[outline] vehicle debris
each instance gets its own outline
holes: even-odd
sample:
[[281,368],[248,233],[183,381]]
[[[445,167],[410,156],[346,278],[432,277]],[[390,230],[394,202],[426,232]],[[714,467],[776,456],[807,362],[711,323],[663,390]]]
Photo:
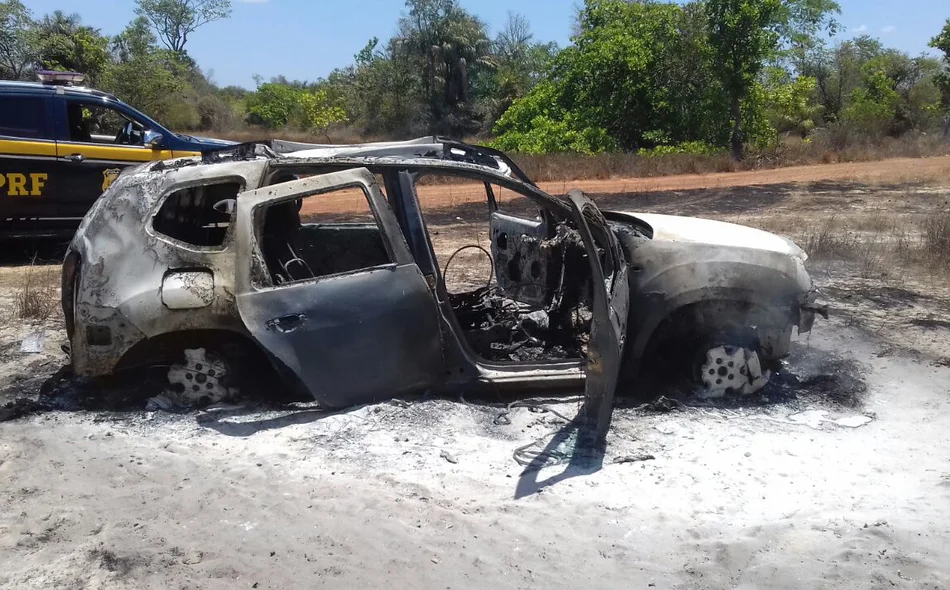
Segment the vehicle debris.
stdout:
[[29,335],[21,342],[20,352],[26,354],[33,354],[42,353],[44,349],[44,337],[42,333],[37,332]]
[[641,454],[639,455],[632,455],[619,457],[614,459],[613,464],[620,464],[642,462],[656,460],[656,456],[649,454]]
[[805,425],[817,430],[820,429],[823,424],[828,423],[841,427],[848,428],[859,428],[872,422],[873,418],[866,415],[855,415],[836,418],[830,418],[827,411],[823,410],[809,410],[788,416],[789,423]]

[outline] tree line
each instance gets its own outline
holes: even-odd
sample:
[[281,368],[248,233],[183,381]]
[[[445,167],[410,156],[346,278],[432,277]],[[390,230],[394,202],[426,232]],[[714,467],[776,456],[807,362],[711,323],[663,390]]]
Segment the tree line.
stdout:
[[950,132],[950,21],[928,41],[941,57],[907,55],[867,35],[835,43],[841,7],[833,0],[695,0],[683,4],[645,0],[586,0],[578,7],[571,42],[566,48],[536,39],[526,17],[512,13],[496,34],[457,0],[408,0],[390,40],[371,39],[349,64],[313,81],[255,78],[256,88],[220,87],[187,53],[188,40],[209,22],[230,18],[231,0],[136,0],[136,17],[120,34],[111,37],[82,22],[81,16],[57,11],[37,18],[18,0],[1,0],[0,5],[0,77],[30,80],[41,67],[84,72],[90,85],[106,90],[175,129],[232,132],[244,129],[304,133],[319,137],[403,138],[427,134],[482,138],[503,149],[525,153],[577,152],[708,153],[730,150],[740,159],[747,148],[764,148],[794,136],[806,142],[820,133],[840,141],[874,141],[911,132]]

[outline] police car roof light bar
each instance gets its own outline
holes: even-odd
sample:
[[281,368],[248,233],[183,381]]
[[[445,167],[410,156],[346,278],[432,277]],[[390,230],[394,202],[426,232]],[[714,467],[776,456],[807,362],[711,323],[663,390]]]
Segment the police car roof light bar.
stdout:
[[40,82],[47,85],[53,85],[70,86],[83,83],[84,78],[84,74],[76,72],[69,72],[46,70],[42,70],[37,73]]

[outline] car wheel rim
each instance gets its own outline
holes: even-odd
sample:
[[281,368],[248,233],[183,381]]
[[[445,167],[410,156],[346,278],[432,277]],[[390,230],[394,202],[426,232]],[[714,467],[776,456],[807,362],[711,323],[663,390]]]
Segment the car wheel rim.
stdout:
[[703,357],[698,372],[701,386],[699,395],[704,398],[721,398],[731,394],[752,395],[762,390],[768,383],[772,373],[763,371],[758,353],[754,350],[734,346],[722,345],[707,350]]

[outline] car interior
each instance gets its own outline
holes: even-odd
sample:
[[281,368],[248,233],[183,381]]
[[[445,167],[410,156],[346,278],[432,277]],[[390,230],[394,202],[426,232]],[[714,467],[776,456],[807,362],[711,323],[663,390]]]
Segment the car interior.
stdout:
[[[266,264],[274,284],[283,284],[357,271],[390,264],[392,260],[377,223],[369,208],[367,197],[361,189],[347,188],[342,190],[279,203],[264,209],[260,242]],[[350,211],[340,215],[324,204],[343,199],[360,214]],[[302,178],[301,175],[285,173],[272,177],[270,184],[278,184]]]
[[117,110],[99,105],[85,104],[80,102],[70,101],[67,105],[67,119],[71,142],[120,145],[141,146],[144,142],[145,127],[125,116]]
[[[417,179],[416,192],[423,209],[431,242],[440,266],[442,283],[459,326],[473,352],[484,360],[496,363],[532,363],[578,359],[586,356],[591,324],[589,271],[585,249],[579,235],[568,220],[559,220],[528,197],[494,184],[472,184],[468,178],[450,176],[427,179],[423,176]],[[483,269],[474,274],[481,284],[458,278],[457,262],[465,267]],[[471,253],[468,261],[460,258],[466,252]]]

